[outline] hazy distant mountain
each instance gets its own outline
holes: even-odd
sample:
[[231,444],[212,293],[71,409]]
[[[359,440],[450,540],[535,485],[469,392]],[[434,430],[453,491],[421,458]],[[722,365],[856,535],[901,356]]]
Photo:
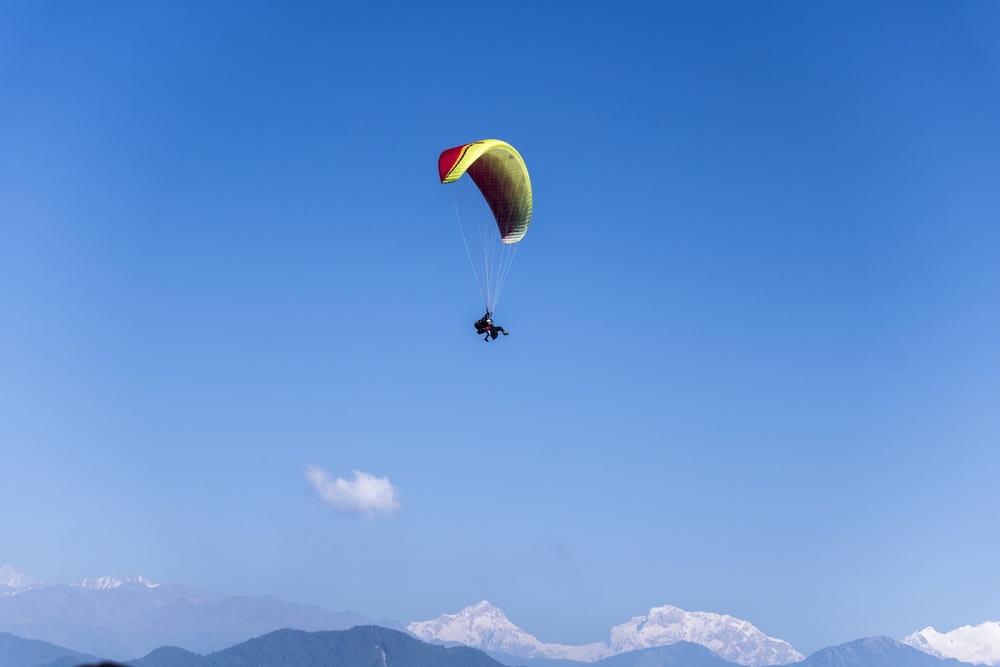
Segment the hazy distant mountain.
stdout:
[[74,665],[93,660],[95,656],[89,656],[67,648],[37,640],[26,639],[4,632],[0,632],[0,664],[4,667],[37,667],[41,665],[47,665],[61,658],[69,658]]
[[10,595],[22,590],[36,586],[38,582],[32,578],[9,565],[0,565],[0,595]]
[[953,659],[943,660],[918,650],[888,637],[873,637],[819,650],[800,663],[795,663],[794,667],[967,667],[969,666]]
[[434,620],[410,623],[406,629],[424,641],[454,642],[523,659],[546,658],[593,662],[608,657],[642,649],[671,645],[681,641],[691,642],[705,647],[728,661],[751,667],[784,664],[802,660],[803,656],[786,642],[768,636],[748,622],[729,616],[703,612],[690,612],[671,606],[654,607],[644,616],[638,616],[611,629],[609,642],[574,646],[544,643],[509,621],[501,610],[484,601],[465,608],[456,614],[445,614]]
[[105,576],[93,578],[85,578],[75,585],[81,588],[91,590],[108,590],[121,587],[126,584],[140,584],[150,588],[156,588],[161,585],[154,583],[141,575],[134,576],[123,579],[110,576]]
[[170,584],[156,584],[140,576],[124,579],[109,577],[86,579],[75,585],[43,585],[9,567],[3,568],[5,594],[0,596],[0,631],[40,640],[111,659],[126,660],[146,654],[158,646],[172,645],[203,653],[222,649],[249,638],[282,628],[309,630],[336,630],[372,622],[361,615],[349,612],[333,613],[311,605],[293,604],[270,597],[259,598],[223,595]]
[[280,630],[209,655],[202,656],[176,649],[160,649],[143,658],[129,662],[131,667],[445,667],[503,667],[481,651],[465,647],[448,648],[424,643],[402,632],[376,626],[359,626],[347,631],[306,632],[295,630]]
[[954,658],[964,662],[996,666],[1000,666],[1000,622],[986,622],[976,626],[963,626],[946,633],[940,633],[931,626],[903,638],[903,643],[935,656],[943,658]]

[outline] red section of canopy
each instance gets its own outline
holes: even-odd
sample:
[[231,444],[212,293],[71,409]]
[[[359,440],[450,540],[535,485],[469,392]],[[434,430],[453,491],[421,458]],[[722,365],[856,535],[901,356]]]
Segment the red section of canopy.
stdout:
[[455,166],[461,158],[465,150],[471,144],[467,144],[444,150],[439,157],[439,172],[440,180],[443,182],[449,173]]

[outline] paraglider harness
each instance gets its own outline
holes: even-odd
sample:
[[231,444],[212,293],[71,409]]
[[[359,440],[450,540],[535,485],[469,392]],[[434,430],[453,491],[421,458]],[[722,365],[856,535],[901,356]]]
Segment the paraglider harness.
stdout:
[[503,328],[493,324],[491,313],[487,310],[484,316],[475,322],[474,327],[476,328],[477,334],[481,335],[485,334],[484,339],[487,343],[491,339],[495,340],[499,334],[510,335]]

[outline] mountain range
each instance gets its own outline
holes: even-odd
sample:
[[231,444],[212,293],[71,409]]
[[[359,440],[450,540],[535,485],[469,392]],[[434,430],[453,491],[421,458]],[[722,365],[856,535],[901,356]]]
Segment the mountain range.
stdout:
[[[787,642],[768,636],[748,622],[731,616],[700,612],[690,612],[671,606],[653,607],[647,614],[611,628],[608,642],[575,646],[544,643],[510,621],[502,611],[483,601],[453,614],[445,614],[433,620],[409,623],[406,630],[426,641],[449,644],[456,643],[483,649],[506,664],[524,664],[530,667],[579,667],[579,662],[602,664],[611,656],[630,654],[638,650],[687,642],[702,646],[726,661],[747,667],[774,665],[817,664],[819,652],[806,659]],[[847,665],[853,652],[862,651],[866,661],[877,660],[880,648],[892,642],[890,654],[915,665],[911,650],[916,650],[922,655],[942,660],[955,659],[969,663],[1000,667],[1000,623],[990,622],[975,626],[965,626],[947,633],[940,633],[929,627],[907,637],[901,642],[884,637],[860,647],[851,642],[835,655]]]
[[[356,626],[350,630],[309,632],[288,629],[272,632],[219,651],[204,655],[174,647],[161,647],[140,658],[128,662],[129,667],[329,667],[333,666],[372,667],[504,667],[483,652],[466,647],[446,647],[424,643],[403,632],[377,626]],[[36,651],[34,658],[23,652],[18,656],[0,653],[0,663],[6,667],[74,667],[84,662],[78,654],[63,654],[50,661],[32,661],[42,654]]]
[[[131,660],[159,651],[190,653],[201,658],[225,650],[250,637],[260,637],[283,628],[311,631],[342,630],[360,625],[370,626],[372,621],[352,612],[333,613],[311,605],[292,604],[270,597],[227,596],[171,584],[157,584],[141,576],[87,578],[75,584],[47,585],[9,566],[0,566],[0,666],[9,667],[11,656],[32,656],[30,667],[72,667],[82,659],[98,656],[104,659]],[[822,651],[805,658],[787,642],[768,636],[747,621],[725,615],[661,606],[610,629],[607,640],[578,646],[545,643],[510,621],[502,611],[485,600],[454,613],[406,625],[409,634],[430,644],[461,645],[485,651],[503,664],[533,667],[580,667],[581,662],[610,667],[635,663],[644,667],[681,664],[691,667],[721,667],[719,661],[734,667],[761,667],[786,664],[820,665]],[[911,655],[902,662],[915,664],[912,651],[932,659],[927,665],[941,665],[947,658],[1000,667],[1000,623],[990,622],[942,633],[928,627],[899,641],[883,638],[864,640],[867,644],[848,643],[833,655],[846,666],[858,654],[866,665],[881,655]],[[381,622],[399,630],[403,625]],[[45,662],[51,657],[62,665]]]
[[521,658],[546,658],[592,662],[623,653],[687,641],[704,646],[726,660],[747,667],[758,667],[796,662],[804,657],[786,642],[768,636],[746,621],[729,616],[703,612],[690,612],[671,606],[653,607],[648,613],[611,628],[609,641],[578,646],[544,643],[511,622],[503,612],[485,600],[453,614],[445,614],[434,620],[410,623],[406,629],[414,635],[427,641],[454,642]]
[[988,622],[975,626],[963,626],[946,633],[940,633],[931,626],[905,637],[902,642],[934,656],[943,658],[952,657],[964,662],[991,665],[1000,665],[1000,622]]
[[[525,663],[498,661],[479,650],[463,646],[447,647],[425,643],[403,632],[377,626],[359,626],[349,630],[309,632],[294,630],[279,630],[203,656],[177,647],[161,647],[138,659],[129,662],[127,667],[494,667],[517,666]],[[824,649],[799,662],[789,664],[793,667],[968,667],[953,659],[943,660],[887,637],[874,637]],[[674,644],[632,651],[609,657],[593,663],[597,667],[735,667],[736,663],[728,662],[701,645],[681,641]],[[94,664],[97,660],[60,647],[0,634],[0,663],[6,667],[77,667],[85,661]],[[551,667],[564,661],[540,659]]]
[[373,622],[354,612],[330,612],[315,606],[289,603],[272,597],[229,596],[172,584],[156,584],[141,576],[125,578],[105,577],[87,579],[75,584],[44,585],[7,565],[0,569],[0,631],[72,648],[83,653],[119,660],[135,658],[163,645],[179,645],[197,652],[211,652],[274,630],[291,627],[303,630],[339,630]]

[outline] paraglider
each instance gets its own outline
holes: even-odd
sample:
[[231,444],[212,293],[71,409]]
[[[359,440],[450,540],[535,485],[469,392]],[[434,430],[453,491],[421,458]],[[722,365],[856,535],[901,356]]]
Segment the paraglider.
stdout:
[[485,334],[484,341],[489,342],[489,340],[496,340],[499,334],[508,335],[510,334],[502,327],[494,325],[491,312],[487,311],[485,315],[474,323],[474,327],[476,328],[477,334],[481,335]]
[[495,340],[499,334],[508,335],[504,329],[493,324],[492,315],[520,242],[526,234],[532,215],[532,189],[527,169],[521,156],[511,145],[499,140],[487,139],[447,149],[441,153],[438,163],[441,184],[472,180],[478,190],[478,195],[456,188],[456,209],[464,243],[486,307],[486,314],[474,324],[478,334],[486,334],[485,340]]

